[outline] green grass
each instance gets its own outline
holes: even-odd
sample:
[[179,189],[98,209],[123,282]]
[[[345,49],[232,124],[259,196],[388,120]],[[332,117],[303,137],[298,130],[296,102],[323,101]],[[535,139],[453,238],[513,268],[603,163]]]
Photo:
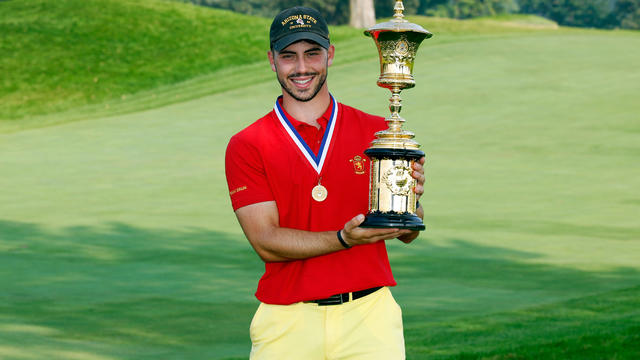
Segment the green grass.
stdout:
[[[13,0],[0,3],[0,67],[5,70],[0,86],[0,133],[110,115],[124,114],[188,100],[271,79],[269,71],[259,71],[255,64],[265,60],[270,20],[164,0],[133,1],[129,0],[63,0],[54,2],[42,0]],[[540,22],[539,18],[531,17],[497,21],[490,19],[468,21],[414,17],[413,21],[421,23],[441,36],[480,34],[500,34],[531,31],[529,23]],[[370,55],[370,45],[361,41],[362,31],[346,27],[331,27],[332,40],[338,47],[353,50],[338,62],[358,61]]]
[[[23,120],[33,116],[68,110],[81,105],[102,104],[108,99],[115,108],[120,105],[116,100],[125,100],[133,94],[182,81],[230,67],[254,63],[265,58],[268,47],[268,30],[271,20],[165,0],[134,1],[130,0],[13,0],[0,3],[0,66],[3,70],[3,78],[0,82],[0,122]],[[335,42],[358,32],[354,29],[340,27],[333,30]],[[217,89],[237,86],[216,81]]]
[[[640,105],[635,101],[640,90],[640,36],[636,33],[518,27],[494,21],[459,22],[417,17],[412,19],[437,34],[422,45],[415,64],[416,88],[403,92],[403,116],[428,155],[428,181],[424,203],[428,230],[410,246],[393,241],[388,247],[397,282],[394,295],[403,308],[408,359],[637,359],[640,355],[640,246],[639,209]],[[279,89],[265,61],[221,69],[176,83],[152,87],[130,97],[70,108],[62,113],[28,117],[0,130],[0,290],[0,359],[246,359],[249,350],[248,325],[258,302],[252,296],[263,266],[244,238],[230,207],[224,177],[223,153],[230,136],[270,110]],[[378,67],[372,41],[348,29],[337,44],[337,60],[329,73],[329,85],[338,100],[376,114],[387,114],[388,91],[375,87]],[[154,6],[174,6],[182,11],[198,11],[187,5],[148,3]],[[221,78],[237,84],[227,91]]]
[[228,66],[252,63],[263,57],[266,42],[265,30],[269,25],[269,20],[166,1],[98,0],[70,0],[58,1],[36,0],[14,0],[0,3],[0,51],[4,54],[0,59],[0,65],[4,73],[0,88],[0,99],[4,105],[0,111],[0,119],[18,119],[27,116],[64,110],[74,106],[101,102],[107,99],[125,98],[135,92],[181,81]]
[[[464,317],[455,321],[434,322],[414,327],[407,330],[407,342],[420,344],[412,348],[409,357],[418,358],[494,359],[634,359],[640,352],[640,335],[638,323],[640,319],[640,287],[625,289],[558,303],[509,312],[499,312],[486,316],[468,318]],[[452,352],[459,354],[454,356],[446,356]]]

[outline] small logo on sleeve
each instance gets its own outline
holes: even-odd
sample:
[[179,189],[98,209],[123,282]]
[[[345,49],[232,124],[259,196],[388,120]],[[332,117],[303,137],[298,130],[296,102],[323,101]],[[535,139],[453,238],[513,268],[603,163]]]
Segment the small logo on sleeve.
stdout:
[[247,189],[247,186],[242,186],[240,187],[239,187],[230,191],[230,194],[231,196],[239,192],[243,191]]
[[355,156],[349,160],[353,165],[355,174],[364,174],[365,172],[365,164],[367,160],[358,155]]

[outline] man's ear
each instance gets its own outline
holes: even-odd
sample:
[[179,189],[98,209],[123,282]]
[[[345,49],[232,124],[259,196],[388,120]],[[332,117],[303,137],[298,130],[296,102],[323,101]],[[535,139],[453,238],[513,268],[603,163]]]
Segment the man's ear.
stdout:
[[274,53],[272,51],[268,51],[268,56],[269,60],[272,70],[272,71],[276,72],[276,68],[274,58]]
[[329,67],[330,65],[331,67],[335,52],[335,48],[334,45],[330,45],[328,49],[327,48],[328,56],[327,63]]

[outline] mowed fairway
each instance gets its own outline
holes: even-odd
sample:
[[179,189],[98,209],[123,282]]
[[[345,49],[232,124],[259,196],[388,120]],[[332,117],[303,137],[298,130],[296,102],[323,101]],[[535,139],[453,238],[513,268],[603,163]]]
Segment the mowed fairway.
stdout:
[[[423,201],[427,230],[411,246],[391,241],[388,247],[397,282],[394,294],[403,308],[408,359],[638,359],[640,353],[640,33],[565,30],[514,32],[436,36],[422,45],[415,64],[416,88],[403,92],[403,114],[428,156],[428,183]],[[230,91],[141,112],[0,134],[0,359],[247,359],[249,350],[248,327],[257,304],[253,294],[263,266],[243,236],[230,207],[224,174],[224,150],[230,136],[270,110],[279,90],[265,60],[264,67],[251,67],[241,80],[248,85]],[[350,57],[330,68],[329,85],[338,100],[375,114],[386,115],[388,92],[375,86],[378,68],[374,46],[365,36],[338,44],[336,57]],[[370,54],[361,61],[346,53]]]

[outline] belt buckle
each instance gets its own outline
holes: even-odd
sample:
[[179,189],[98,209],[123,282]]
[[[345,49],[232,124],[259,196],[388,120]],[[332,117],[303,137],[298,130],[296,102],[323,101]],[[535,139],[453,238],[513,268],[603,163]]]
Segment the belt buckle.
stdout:
[[[345,294],[336,294],[327,298],[326,298],[316,302],[319,306],[323,306],[340,305],[344,303],[349,301],[348,294],[349,293]],[[347,294],[347,300],[345,301],[343,296]]]
[[[349,293],[341,293],[343,294],[339,294],[340,300],[340,304],[342,304],[349,301],[350,298]],[[346,299],[345,301],[345,297],[346,295]]]
[[344,303],[343,294],[337,294],[328,298],[327,300],[331,301],[326,304],[328,305],[340,305]]

